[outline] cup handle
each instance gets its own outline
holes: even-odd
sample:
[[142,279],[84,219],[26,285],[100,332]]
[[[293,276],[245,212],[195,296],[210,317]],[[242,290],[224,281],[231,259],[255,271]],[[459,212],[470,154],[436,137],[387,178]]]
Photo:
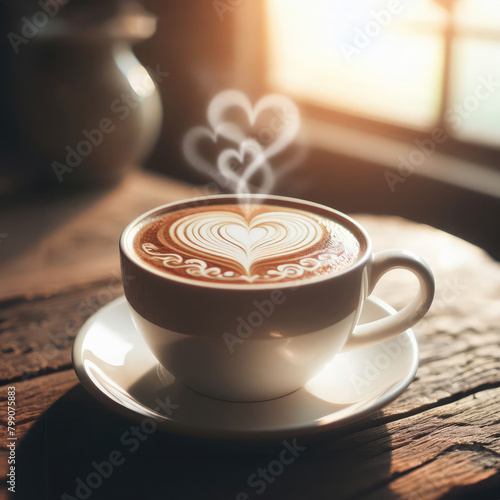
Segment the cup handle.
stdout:
[[406,250],[386,250],[375,254],[368,282],[368,295],[371,294],[376,284],[383,275],[392,269],[401,268],[408,270],[414,274],[419,280],[419,290],[417,296],[401,310],[393,315],[361,325],[356,326],[343,348],[343,352],[378,343],[389,339],[401,333],[415,325],[426,313],[430,307],[434,296],[435,286],[432,272],[428,265],[418,255]]

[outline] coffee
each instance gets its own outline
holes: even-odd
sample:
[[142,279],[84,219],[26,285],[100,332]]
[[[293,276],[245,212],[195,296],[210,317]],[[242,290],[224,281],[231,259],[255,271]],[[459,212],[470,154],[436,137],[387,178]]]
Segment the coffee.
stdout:
[[[263,401],[288,394],[303,386],[341,351],[365,347],[391,338],[412,327],[428,311],[434,292],[432,272],[419,257],[405,250],[386,250],[374,255],[368,234],[359,224],[336,210],[307,201],[269,195],[215,195],[190,199],[156,208],[138,217],[125,228],[120,239],[120,256],[125,295],[134,324],[161,365],[185,385],[204,395],[228,401]],[[420,284],[417,296],[402,309],[389,317],[360,325],[356,324],[367,296],[386,273],[395,268],[404,268],[416,275]]]
[[341,271],[356,263],[366,250],[366,241],[353,225],[351,229],[337,220],[299,209],[269,204],[220,204],[216,205],[177,209],[155,215],[143,221],[133,240],[134,253],[141,261],[166,274],[186,279],[213,283],[260,284],[310,279]]

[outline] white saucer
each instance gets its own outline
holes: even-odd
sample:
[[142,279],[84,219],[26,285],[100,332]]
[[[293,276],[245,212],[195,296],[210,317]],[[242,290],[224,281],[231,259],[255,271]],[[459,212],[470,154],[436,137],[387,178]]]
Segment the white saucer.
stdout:
[[[87,390],[108,405],[140,420],[151,416],[159,428],[191,435],[200,435],[212,437],[263,438],[293,437],[315,433],[342,426],[376,411],[395,399],[408,387],[415,375],[418,365],[418,348],[413,332],[409,330],[384,343],[340,354],[303,388],[289,395],[269,401],[252,403],[239,403],[216,400],[199,394],[186,387],[160,366],[133,325],[125,298],[121,296],[89,318],[77,335],[73,349],[73,363],[77,375]],[[379,299],[371,298],[366,301],[360,322],[367,322],[395,313],[392,308]]]

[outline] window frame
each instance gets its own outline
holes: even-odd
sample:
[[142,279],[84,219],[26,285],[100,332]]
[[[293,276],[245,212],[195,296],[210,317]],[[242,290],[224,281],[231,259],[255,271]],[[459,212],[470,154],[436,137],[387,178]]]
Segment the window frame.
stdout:
[[[410,145],[429,137],[435,128],[442,128],[447,133],[447,139],[441,143],[435,143],[437,152],[500,169],[500,146],[479,143],[455,137],[446,122],[445,113],[453,103],[450,102],[453,49],[454,41],[459,37],[466,36],[491,40],[496,38],[500,39],[500,33],[489,31],[485,33],[476,28],[468,28],[455,25],[454,7],[456,0],[443,0],[437,2],[448,10],[447,22],[443,28],[444,44],[444,54],[439,117],[435,125],[426,130],[412,128],[385,122],[369,117],[365,117],[313,103],[293,94],[289,96],[296,101],[305,117],[327,123],[340,123],[346,127],[371,133],[376,136],[388,137]],[[252,2],[253,18],[257,24],[252,31],[260,34],[259,38],[245,44],[246,49],[250,51],[251,55],[247,53],[245,59],[254,61],[253,72],[255,79],[252,86],[261,93],[280,90],[269,83],[268,75],[270,64],[268,54],[269,38],[267,30],[267,0]],[[247,18],[240,20],[241,24],[248,22]]]

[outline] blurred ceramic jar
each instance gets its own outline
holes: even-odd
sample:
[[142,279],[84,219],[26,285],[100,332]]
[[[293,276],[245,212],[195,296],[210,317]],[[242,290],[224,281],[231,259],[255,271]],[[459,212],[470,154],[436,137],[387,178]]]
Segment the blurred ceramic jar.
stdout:
[[138,61],[132,51],[133,44],[151,37],[156,29],[156,18],[135,2],[73,3],[65,0],[34,3],[35,13],[21,16],[16,30],[8,33],[14,54],[10,82],[13,107],[17,127],[36,163],[32,175],[42,183],[53,183],[71,186],[91,186],[102,185],[116,181],[145,158],[155,144],[161,126],[162,108],[156,85],[169,75],[157,66],[149,71]]

